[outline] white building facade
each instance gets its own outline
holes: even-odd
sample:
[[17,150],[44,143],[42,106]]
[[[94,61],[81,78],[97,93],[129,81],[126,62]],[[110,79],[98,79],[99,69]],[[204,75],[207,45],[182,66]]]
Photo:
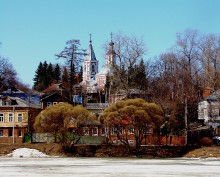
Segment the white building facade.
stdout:
[[220,102],[219,98],[220,94],[220,89],[209,96],[204,100],[200,102],[199,101],[198,108],[198,119],[200,120],[204,120],[204,123],[209,126],[210,126],[215,129],[219,126],[220,126]]
[[85,89],[87,93],[96,93],[104,90],[106,82],[106,79],[107,75],[111,75],[112,74],[113,66],[115,65],[116,61],[115,53],[114,48],[114,44],[111,39],[111,41],[109,44],[109,49],[106,55],[106,61],[104,65],[101,69],[99,73],[98,70],[98,61],[95,56],[95,54],[93,48],[91,39],[90,38],[90,43],[89,48],[88,48],[86,57],[83,63],[83,80],[81,84]]

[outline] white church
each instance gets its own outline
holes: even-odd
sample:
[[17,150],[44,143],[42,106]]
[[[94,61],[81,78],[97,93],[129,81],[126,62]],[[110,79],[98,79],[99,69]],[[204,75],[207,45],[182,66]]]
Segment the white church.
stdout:
[[111,37],[111,42],[109,43],[109,47],[108,51],[106,55],[106,60],[104,65],[99,72],[98,65],[98,61],[95,55],[95,53],[92,44],[91,36],[90,34],[90,38],[88,50],[87,50],[85,59],[83,63],[83,80],[80,84],[84,89],[86,93],[96,93],[104,90],[106,82],[106,78],[108,74],[111,75],[112,73],[113,66],[116,64],[116,57],[114,48],[114,44]]

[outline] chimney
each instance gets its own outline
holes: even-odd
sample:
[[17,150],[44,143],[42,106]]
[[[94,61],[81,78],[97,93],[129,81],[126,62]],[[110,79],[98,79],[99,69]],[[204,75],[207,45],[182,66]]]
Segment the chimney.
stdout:
[[203,98],[205,98],[212,94],[213,93],[213,89],[209,88],[211,87],[206,87],[203,92]]

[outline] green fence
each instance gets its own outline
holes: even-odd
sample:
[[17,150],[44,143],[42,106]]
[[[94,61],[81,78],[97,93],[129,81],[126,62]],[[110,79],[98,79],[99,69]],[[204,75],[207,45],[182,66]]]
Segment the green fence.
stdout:
[[[54,138],[51,134],[43,133],[26,133],[24,139],[25,142],[37,143],[44,142],[48,142],[46,143],[53,142],[54,142]],[[106,137],[100,136],[77,136],[76,134],[74,139],[75,139],[74,143],[79,144],[93,144],[98,145],[106,142]]]
[[106,142],[106,137],[94,136],[81,136],[77,144],[101,144]]
[[31,142],[31,141],[32,137],[31,139],[32,134],[30,133],[25,133],[24,138],[24,142]]

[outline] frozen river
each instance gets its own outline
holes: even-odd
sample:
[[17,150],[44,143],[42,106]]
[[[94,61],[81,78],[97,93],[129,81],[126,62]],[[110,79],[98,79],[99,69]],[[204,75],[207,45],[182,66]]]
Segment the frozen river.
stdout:
[[40,176],[49,177],[53,176],[57,177],[62,176],[68,177],[72,176],[83,177],[124,177],[147,176],[162,176],[166,177],[171,176],[189,176],[206,176],[208,177],[213,176],[220,177],[220,159],[153,159],[119,158],[50,158],[16,158],[10,157],[4,158],[3,156],[0,160],[0,176],[17,176],[29,176],[33,177]]

